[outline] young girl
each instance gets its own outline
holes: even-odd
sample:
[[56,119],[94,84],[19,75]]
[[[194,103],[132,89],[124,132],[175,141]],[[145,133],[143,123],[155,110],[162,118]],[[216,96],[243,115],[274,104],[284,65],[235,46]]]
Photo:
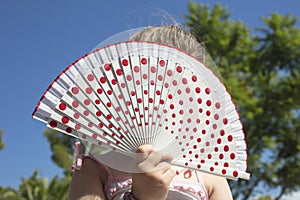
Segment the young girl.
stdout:
[[[143,173],[127,173],[119,171],[104,165],[92,157],[84,157],[81,170],[75,170],[70,186],[69,193],[69,199],[92,200],[118,199],[129,200],[163,200],[167,199],[174,200],[230,200],[232,199],[231,191],[225,178],[212,175],[193,170],[181,168],[164,164],[171,162],[172,157],[166,153],[160,151],[156,151],[151,145],[144,145],[137,148],[137,153],[143,153],[146,155],[144,159],[139,161],[138,166]],[[176,47],[203,61],[205,52],[204,49],[190,33],[177,26],[163,26],[161,27],[151,27],[144,29],[131,37],[130,41],[141,41],[154,42]]]

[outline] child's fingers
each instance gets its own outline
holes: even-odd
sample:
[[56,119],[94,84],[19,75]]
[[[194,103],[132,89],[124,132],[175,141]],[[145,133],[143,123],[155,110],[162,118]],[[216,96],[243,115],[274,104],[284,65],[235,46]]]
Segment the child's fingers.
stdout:
[[136,153],[145,153],[149,154],[155,151],[154,147],[152,145],[146,144],[144,145],[143,145],[139,147],[138,148],[136,151]]
[[144,172],[147,172],[160,170],[169,165],[168,161],[169,162],[171,162],[172,158],[172,157],[169,153],[161,151],[154,151],[143,161],[138,164],[139,168]]
[[145,144],[147,145],[143,145],[139,147],[138,148],[136,151],[135,159],[135,163],[138,165],[147,159],[149,154],[155,151],[154,147],[151,145]]

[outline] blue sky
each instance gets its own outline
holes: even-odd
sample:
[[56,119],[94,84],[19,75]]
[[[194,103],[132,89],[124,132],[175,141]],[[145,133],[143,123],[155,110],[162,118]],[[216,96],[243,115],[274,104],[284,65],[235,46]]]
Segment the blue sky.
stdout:
[[[50,158],[51,153],[48,142],[42,133],[46,129],[44,124],[31,118],[32,111],[44,91],[57,75],[68,65],[95,47],[98,43],[115,34],[133,28],[159,24],[162,16],[159,10],[164,10],[181,23],[180,14],[188,14],[187,7],[188,0],[150,0],[128,0],[124,1],[111,0],[107,1],[95,0],[18,0],[0,0],[0,112],[0,129],[4,131],[3,139],[6,146],[0,153],[0,186],[6,186],[17,187],[20,183],[20,177],[28,177],[32,174],[34,169],[39,169],[41,176],[51,177],[61,174],[61,170],[53,164]],[[233,0],[215,1],[204,0],[195,2],[208,4],[212,6],[218,2],[232,12],[231,20],[242,20],[249,28],[262,27],[259,16],[268,16],[273,12],[277,12],[283,15],[289,13],[298,18],[300,11],[300,1],[288,0],[265,0],[237,1]]]

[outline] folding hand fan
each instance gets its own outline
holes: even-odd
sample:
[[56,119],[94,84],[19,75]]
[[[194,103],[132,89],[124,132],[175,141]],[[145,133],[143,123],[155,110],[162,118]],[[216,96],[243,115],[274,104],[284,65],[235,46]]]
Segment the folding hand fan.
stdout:
[[83,141],[106,149],[106,153],[92,152],[103,163],[120,170],[131,171],[124,166],[124,157],[128,164],[131,158],[136,157],[135,150],[142,144],[152,144],[156,149],[169,151],[173,156],[172,164],[188,168],[199,170],[233,179],[241,178],[249,180],[249,175],[246,171],[247,163],[246,145],[241,123],[235,106],[225,87],[212,71],[195,58],[175,48],[154,43],[140,42],[124,42],[98,49],[84,56],[65,69],[52,83],[42,97],[33,113],[33,117],[46,123],[49,127],[69,135],[79,138]]

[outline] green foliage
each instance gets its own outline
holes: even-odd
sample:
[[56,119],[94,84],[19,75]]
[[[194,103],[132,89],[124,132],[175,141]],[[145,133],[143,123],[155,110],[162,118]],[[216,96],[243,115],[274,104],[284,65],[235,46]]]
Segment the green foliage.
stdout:
[[4,188],[0,187],[0,199],[3,200],[26,200],[20,196],[18,192],[18,191],[8,187],[9,188]]
[[245,131],[249,157],[249,170],[252,175],[250,181],[238,181],[230,182],[235,199],[248,199],[258,194],[259,190],[258,185],[263,185],[267,188],[279,190],[278,199],[284,194],[299,189],[300,185],[300,155],[299,151],[300,143],[300,119],[300,96],[298,92],[300,88],[300,30],[295,27],[297,19],[289,15],[281,16],[275,13],[267,17],[260,18],[266,27],[255,29],[256,35],[252,32],[240,21],[236,22],[230,20],[230,12],[217,4],[210,10],[208,6],[192,2],[188,4],[189,15],[183,16],[186,21],[186,25],[196,34],[199,41],[204,42],[219,68],[224,82],[238,107]]
[[5,145],[4,145],[2,137],[3,132],[4,131],[0,130],[0,150],[4,148]]
[[57,199],[62,200],[67,199],[67,194],[69,183],[71,178],[69,177],[61,178],[55,177],[51,180],[49,184],[47,178],[43,177],[44,178],[39,178],[38,176],[38,172],[39,171],[35,170],[32,176],[27,179],[23,178],[21,178],[22,182],[17,190],[10,188],[4,188],[0,187],[0,199],[3,200],[59,200]]
[[54,163],[56,164],[63,169],[66,175],[69,176],[71,175],[71,166],[73,162],[73,155],[74,151],[75,139],[64,134],[58,132],[51,129],[46,129],[44,133],[45,137],[47,138],[50,145],[52,151],[52,155],[51,157]]

